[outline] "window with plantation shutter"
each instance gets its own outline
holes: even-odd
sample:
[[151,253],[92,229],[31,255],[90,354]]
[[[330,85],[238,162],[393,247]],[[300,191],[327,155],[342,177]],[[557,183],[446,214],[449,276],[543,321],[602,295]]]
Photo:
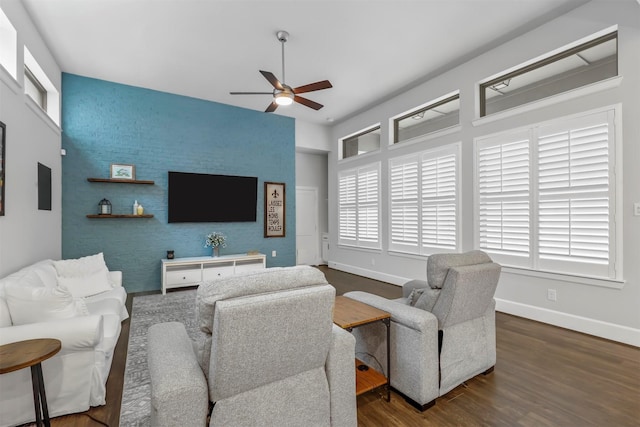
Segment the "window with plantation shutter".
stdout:
[[380,162],[365,167],[339,172],[339,243],[349,245],[361,247],[380,248],[379,230],[380,202]]
[[568,271],[606,277],[610,277],[612,204],[610,158],[611,130],[613,123],[613,112],[603,112],[578,118],[555,125],[539,127],[538,136],[538,247],[540,268],[553,271]]
[[393,159],[389,161],[390,186],[390,229],[389,250],[425,255],[436,252],[457,251],[459,238],[458,225],[458,197],[459,189],[458,168],[460,144]]
[[477,184],[476,233],[478,247],[488,252],[504,265],[519,266],[537,270],[601,278],[617,278],[621,273],[616,271],[615,219],[615,115],[620,107],[575,116],[533,126],[517,133],[506,133],[476,141],[476,180]]
[[528,132],[524,132],[495,137],[478,144],[477,157],[479,247],[495,256],[502,262],[507,262],[513,265],[529,265],[530,255],[530,144]]

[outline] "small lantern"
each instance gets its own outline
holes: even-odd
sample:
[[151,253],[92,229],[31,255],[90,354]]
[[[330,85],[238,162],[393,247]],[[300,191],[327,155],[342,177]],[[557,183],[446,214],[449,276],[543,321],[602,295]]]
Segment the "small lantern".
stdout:
[[105,199],[102,199],[99,203],[99,214],[102,215],[111,215],[112,211],[112,206],[109,200]]

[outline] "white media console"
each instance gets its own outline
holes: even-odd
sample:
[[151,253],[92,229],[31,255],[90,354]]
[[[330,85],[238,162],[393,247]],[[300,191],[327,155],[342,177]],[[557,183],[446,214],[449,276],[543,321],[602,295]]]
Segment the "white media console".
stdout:
[[183,287],[194,286],[199,282],[211,280],[244,272],[258,270],[266,268],[266,255],[262,254],[236,254],[232,255],[225,255],[217,257],[190,257],[170,259],[162,259],[162,295],[166,294],[167,289]]

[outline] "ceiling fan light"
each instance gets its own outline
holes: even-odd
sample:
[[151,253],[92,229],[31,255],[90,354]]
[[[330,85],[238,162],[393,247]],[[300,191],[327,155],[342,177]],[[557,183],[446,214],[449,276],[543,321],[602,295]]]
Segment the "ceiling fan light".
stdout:
[[285,92],[281,92],[274,95],[274,100],[278,105],[283,106],[291,105],[292,104],[294,99],[294,95],[293,93],[284,91]]

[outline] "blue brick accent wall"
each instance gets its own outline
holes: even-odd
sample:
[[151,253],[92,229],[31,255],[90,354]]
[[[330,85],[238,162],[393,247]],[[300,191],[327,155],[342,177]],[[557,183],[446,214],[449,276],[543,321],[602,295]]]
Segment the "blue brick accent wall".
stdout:
[[[124,285],[129,292],[157,290],[161,287],[160,260],[166,257],[166,250],[174,250],[176,257],[203,256],[211,254],[211,248],[204,248],[205,235],[216,230],[228,236],[227,247],[220,250],[222,255],[257,250],[267,255],[267,267],[295,265],[295,124],[293,119],[207,101],[63,73],[62,80],[62,148],[67,151],[62,163],[62,258],[74,258],[103,252],[109,269],[123,271]],[[258,177],[257,222],[227,223],[168,223],[168,173],[174,171]],[[264,238],[264,181],[286,183],[286,238]],[[108,178],[111,163],[134,164],[137,180],[155,180],[155,185],[89,183],[87,177]],[[155,216],[150,219],[89,219],[85,215],[98,213],[98,204],[103,197],[111,201],[114,213],[131,213],[134,200],[142,204],[146,212]],[[215,188],[196,188],[194,197],[216,197]],[[271,257],[272,250],[277,250],[277,257]],[[221,205],[233,200],[220,200]]]

